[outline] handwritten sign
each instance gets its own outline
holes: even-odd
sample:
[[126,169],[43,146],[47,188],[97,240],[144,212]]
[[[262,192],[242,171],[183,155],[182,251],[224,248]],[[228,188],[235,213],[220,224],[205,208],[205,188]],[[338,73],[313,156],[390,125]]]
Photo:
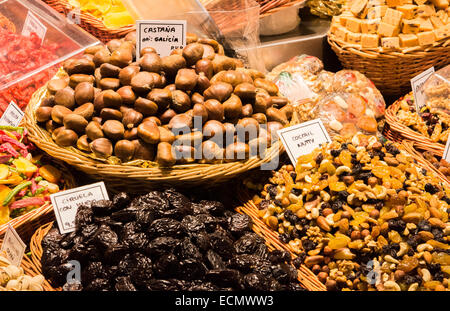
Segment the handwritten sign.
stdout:
[[109,200],[108,194],[103,181],[93,184],[84,186],[69,190],[52,194],[50,197],[53,205],[56,218],[59,228],[61,234],[72,232],[75,230],[75,219],[78,207],[93,200]]
[[20,266],[22,260],[25,252],[26,246],[16,231],[12,226],[8,225],[8,228],[5,234],[4,240],[1,249],[1,253],[5,254],[7,259],[15,266]]
[[311,153],[315,149],[324,143],[331,142],[329,135],[327,132],[325,127],[320,119],[317,119],[279,130],[277,133],[281,140],[288,154],[291,161],[295,166],[299,156]]
[[140,59],[140,51],[146,47],[154,47],[161,57],[168,56],[174,49],[183,48],[186,44],[186,34],[187,24],[186,20],[139,20],[136,22],[137,36],[137,47],[136,49],[137,59]]
[[7,126],[11,126],[15,127],[19,126],[20,123],[23,118],[24,114],[22,110],[21,110],[12,100],[3,114],[0,119],[0,125]]
[[32,32],[33,33],[37,33],[36,34],[40,39],[41,37],[41,43],[42,43],[45,37],[47,30],[47,29],[43,23],[33,14],[29,11],[26,18],[22,31],[22,35],[25,36],[30,36]]
[[416,111],[420,112],[421,108],[426,105],[425,99],[425,95],[423,90],[423,86],[424,84],[427,80],[435,71],[434,67],[432,67],[427,70],[416,76],[412,79],[411,80],[411,86],[412,88],[415,101]]

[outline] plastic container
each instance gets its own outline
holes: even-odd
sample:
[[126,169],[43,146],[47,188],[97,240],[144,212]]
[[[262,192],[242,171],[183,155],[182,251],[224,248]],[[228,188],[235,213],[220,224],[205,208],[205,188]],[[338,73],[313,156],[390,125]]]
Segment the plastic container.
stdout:
[[300,8],[304,7],[305,2],[300,2],[290,6],[282,9],[276,12],[266,16],[260,18],[260,35],[265,36],[269,36],[283,34],[291,31],[297,27],[301,21],[298,12]]
[[[13,25],[6,30],[0,28],[0,114],[1,116],[8,105],[12,101],[24,110],[35,90],[43,86],[56,72],[58,68],[63,61],[84,51],[87,47],[99,44],[98,40],[77,26],[70,20],[65,18],[44,3],[32,0],[5,0],[0,2],[0,12],[2,19]],[[39,37],[34,33],[21,36],[29,11],[34,16],[35,20],[42,24],[47,29]]]

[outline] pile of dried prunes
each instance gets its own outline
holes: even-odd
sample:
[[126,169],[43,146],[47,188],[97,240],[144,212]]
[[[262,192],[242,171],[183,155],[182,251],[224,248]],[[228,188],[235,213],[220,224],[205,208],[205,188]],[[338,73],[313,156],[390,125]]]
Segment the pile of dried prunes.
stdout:
[[[52,228],[42,241],[43,250],[42,263],[44,276],[51,281],[53,286],[62,286],[66,290],[108,291],[163,290],[303,290],[297,279],[297,271],[291,264],[291,256],[287,251],[269,251],[262,238],[251,231],[252,225],[250,217],[227,210],[221,202],[204,200],[194,202],[184,195],[172,189],[163,192],[153,191],[145,195],[132,199],[125,193],[116,194],[112,201],[93,201],[89,204],[80,206],[76,218],[76,231],[62,236],[56,227]],[[73,274],[73,263],[68,263],[75,260],[81,264],[81,281],[67,283],[67,275]]]

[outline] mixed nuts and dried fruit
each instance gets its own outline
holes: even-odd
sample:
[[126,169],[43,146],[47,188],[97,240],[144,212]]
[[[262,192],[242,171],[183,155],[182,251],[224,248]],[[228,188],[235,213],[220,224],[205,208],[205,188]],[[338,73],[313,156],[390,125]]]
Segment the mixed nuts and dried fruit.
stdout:
[[120,40],[112,40],[105,46],[97,46],[87,49],[83,58],[66,61],[63,67],[68,76],[50,81],[48,85],[49,96],[36,111],[36,118],[52,135],[57,144],[64,147],[75,146],[80,150],[115,163],[137,160],[155,161],[161,166],[165,167],[198,161],[202,163],[216,163],[246,159],[252,156],[261,156],[272,141],[271,134],[287,125],[294,111],[286,98],[278,96],[278,88],[273,82],[266,80],[261,72],[244,68],[241,61],[224,55],[223,47],[214,40],[189,36],[187,47],[176,50],[170,56],[160,57],[153,48],[144,48],[141,52],[142,57],[136,61],[135,32]]
[[37,275],[33,277],[25,274],[23,268],[12,265],[10,261],[6,258],[0,254],[0,291],[43,291],[43,285],[45,278],[41,275]]
[[[263,239],[251,231],[252,223],[249,216],[235,213],[225,209],[222,203],[215,201],[192,201],[181,193],[170,189],[163,192],[153,191],[145,195],[132,199],[125,193],[118,194],[110,201],[94,201],[90,204],[79,206],[76,217],[76,231],[65,235],[60,235],[56,227],[50,230],[42,242],[43,249],[42,264],[44,274],[55,287],[62,286],[64,290],[85,290],[89,291],[106,290],[128,291],[141,290],[303,290],[297,280],[297,271],[291,264],[291,254],[285,251],[269,251]],[[81,283],[66,283],[66,275],[72,268],[69,260],[78,260],[81,265]]]
[[48,160],[40,153],[35,153],[35,147],[28,141],[25,128],[20,127],[0,126],[0,225],[4,224],[12,219],[20,216],[51,201],[49,195],[60,191],[64,186],[64,178],[60,169],[50,164]]
[[255,200],[260,209],[259,214],[268,226],[279,233],[281,241],[297,254],[296,264],[306,264],[330,290],[450,290],[450,226],[449,217],[450,189],[425,170],[417,167],[412,157],[393,142],[380,142],[376,137],[357,134],[350,141],[337,136],[332,143],[326,144],[312,153],[299,157],[296,168],[291,165],[286,165],[276,172]]

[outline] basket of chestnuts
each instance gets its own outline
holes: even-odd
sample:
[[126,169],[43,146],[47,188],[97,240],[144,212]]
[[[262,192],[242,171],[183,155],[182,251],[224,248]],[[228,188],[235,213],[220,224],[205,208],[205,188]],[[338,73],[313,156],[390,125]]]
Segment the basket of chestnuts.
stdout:
[[[131,33],[121,40],[115,39],[106,44],[88,48],[80,58],[67,60],[57,75],[44,87],[35,93],[26,111],[25,122],[31,140],[47,153],[72,165],[96,179],[103,180],[113,189],[140,192],[153,188],[154,184],[190,186],[201,184],[212,184],[227,180],[239,174],[266,164],[277,164],[278,157],[283,148],[277,137],[276,131],[290,124],[294,108],[287,99],[279,95],[278,87],[260,72],[245,68],[241,61],[224,55],[224,49],[216,40],[189,35],[185,48],[174,50],[170,56],[160,57],[153,48],[147,47],[140,51],[141,58],[136,59],[136,33]],[[269,165],[268,170],[277,166]]]

